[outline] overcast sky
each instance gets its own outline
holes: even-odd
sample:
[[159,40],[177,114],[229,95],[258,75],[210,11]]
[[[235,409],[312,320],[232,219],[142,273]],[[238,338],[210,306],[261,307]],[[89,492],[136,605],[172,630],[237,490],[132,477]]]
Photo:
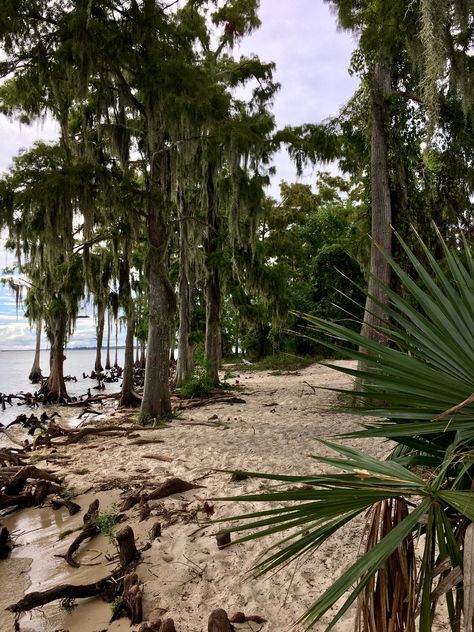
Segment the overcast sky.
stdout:
[[[308,123],[317,123],[336,114],[355,90],[357,83],[348,73],[350,58],[356,44],[350,35],[338,29],[336,17],[323,0],[261,0],[260,16],[262,25],[260,29],[236,46],[235,54],[256,54],[264,61],[276,62],[276,79],[282,86],[275,100],[274,112],[278,127]],[[30,127],[13,122],[0,115],[0,171],[6,170],[17,152],[30,146],[36,139],[53,140],[57,137],[54,123],[49,120],[37,122]],[[34,337],[23,316],[16,316],[15,302],[6,289],[0,286],[0,350],[9,350],[31,348],[34,344]],[[277,174],[272,187],[272,195],[276,194],[280,180],[295,181],[296,175],[294,167],[284,153],[280,153],[275,159]],[[94,345],[93,321],[80,321],[80,332],[71,339],[71,346]],[[312,182],[315,174],[309,169],[302,179],[307,182]],[[0,253],[0,267],[6,265],[9,260],[4,253]]]

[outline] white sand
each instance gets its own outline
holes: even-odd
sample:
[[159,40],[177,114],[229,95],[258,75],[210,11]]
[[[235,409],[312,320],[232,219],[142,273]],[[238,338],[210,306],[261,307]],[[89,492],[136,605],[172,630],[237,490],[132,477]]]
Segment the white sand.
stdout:
[[[285,631],[289,629],[312,603],[356,557],[362,531],[362,519],[341,532],[303,563],[288,567],[270,577],[252,579],[244,578],[264,549],[276,539],[252,541],[218,551],[214,535],[218,527],[214,525],[197,532],[199,526],[206,523],[206,516],[200,509],[207,498],[247,493],[265,487],[265,481],[251,479],[231,483],[229,474],[213,471],[217,469],[237,469],[288,474],[320,473],[324,468],[310,458],[310,454],[329,454],[328,450],[318,443],[318,439],[357,428],[361,418],[330,411],[337,401],[337,394],[319,388],[350,386],[347,376],[314,364],[295,375],[271,375],[266,372],[248,372],[229,380],[230,385],[239,381],[246,404],[216,404],[188,411],[168,428],[140,433],[143,438],[159,437],[164,443],[130,447],[128,439],[94,437],[59,451],[74,459],[66,470],[66,484],[80,491],[99,488],[107,481],[117,480],[137,489],[145,482],[148,490],[173,475],[206,487],[151,503],[153,516],[138,526],[137,508],[129,510],[130,520],[142,543],[146,541],[146,532],[157,519],[162,523],[162,536],[145,555],[138,572],[145,585],[145,618],[173,617],[178,632],[198,632],[207,630],[207,619],[213,608],[222,607],[230,614],[241,610],[247,615],[260,615],[269,621],[263,626],[249,623],[236,626],[237,630]],[[87,623],[87,606],[82,605],[70,615],[60,615],[63,630],[90,632],[97,630],[136,630],[139,626],[129,626],[124,619],[109,626]],[[209,501],[215,508],[214,519],[265,508],[263,504]],[[382,457],[387,450],[387,444],[358,440],[350,444]],[[352,628],[352,611],[334,627],[335,632],[349,632]],[[131,413],[114,412],[110,417],[113,422],[130,417]],[[170,462],[146,458],[150,453],[174,459]],[[36,622],[32,629],[42,631],[57,629]],[[330,619],[329,614],[314,630],[324,630]],[[27,617],[22,620],[21,630],[28,630]],[[63,541],[66,549],[74,535]],[[203,421],[211,425],[185,425]],[[49,588],[51,583],[43,582],[41,588]]]

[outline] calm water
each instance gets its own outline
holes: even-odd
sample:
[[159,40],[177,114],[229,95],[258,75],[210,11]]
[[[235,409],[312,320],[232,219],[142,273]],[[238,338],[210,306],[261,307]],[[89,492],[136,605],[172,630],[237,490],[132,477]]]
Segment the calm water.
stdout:
[[[0,353],[0,392],[6,393],[33,392],[37,389],[39,385],[32,384],[28,379],[34,357],[34,351],[5,351]],[[95,361],[95,350],[91,349],[82,350],[68,349],[65,354],[66,358],[64,371],[65,375],[77,376],[77,382],[72,381],[65,383],[70,396],[86,394],[88,388],[92,388],[98,383],[94,380],[81,378],[83,373],[90,374],[93,369]],[[18,414],[34,412],[39,416],[43,410],[39,409],[39,413],[24,406],[18,406],[16,404],[12,407],[8,406],[5,411],[0,411],[0,422],[5,425],[14,419]],[[49,351],[42,351],[40,362],[43,374],[48,376],[49,360]],[[106,391],[115,392],[119,390],[121,381],[105,385]],[[123,367],[123,359],[124,349],[118,349],[118,363]],[[102,357],[103,364],[105,361],[105,352]],[[113,353],[110,360],[114,360]]]

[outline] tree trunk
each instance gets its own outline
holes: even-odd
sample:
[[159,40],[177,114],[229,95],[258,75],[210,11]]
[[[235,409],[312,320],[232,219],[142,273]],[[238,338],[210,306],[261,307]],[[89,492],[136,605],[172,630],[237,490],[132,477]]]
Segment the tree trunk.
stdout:
[[149,419],[159,419],[169,417],[171,410],[169,375],[170,337],[170,325],[175,307],[175,297],[169,281],[167,267],[168,235],[169,229],[157,213],[150,213],[148,220],[149,255],[148,268],[149,296],[149,328],[146,361],[144,390],[141,411],[142,420]]
[[178,356],[176,382],[178,386],[184,382],[192,375],[193,369],[193,356],[192,347],[190,343],[191,317],[191,291],[189,279],[188,252],[188,225],[185,219],[180,224],[180,257],[179,280],[179,325],[178,348]]
[[66,388],[64,378],[64,346],[67,330],[67,322],[65,318],[59,317],[57,321],[51,324],[48,328],[48,337],[51,345],[50,354],[50,374],[45,384],[43,390],[46,402],[61,402],[69,399]]
[[105,323],[105,308],[99,304],[98,309],[97,319],[98,318],[96,330],[97,342],[96,353],[96,357],[94,369],[97,373],[103,370],[101,357],[103,338],[104,329]]
[[40,351],[41,339],[42,321],[40,317],[36,325],[36,341],[34,361],[29,375],[29,380],[34,383],[36,383],[40,381],[42,377],[42,372],[40,366]]
[[140,355],[139,364],[140,368],[145,368],[146,364],[146,357],[145,344],[142,340],[142,342],[140,342]]
[[362,334],[372,340],[376,340],[388,345],[388,339],[376,329],[386,324],[386,315],[377,302],[384,304],[388,302],[387,296],[372,277],[375,277],[386,285],[390,287],[391,269],[382,252],[388,255],[392,254],[392,233],[391,226],[392,220],[388,163],[388,150],[387,131],[389,124],[389,115],[387,107],[387,98],[391,90],[391,79],[388,67],[380,59],[375,66],[372,79],[371,92],[371,229],[372,240],[371,249],[370,271]]
[[111,366],[110,357],[110,349],[111,327],[111,316],[110,309],[108,309],[107,312],[107,340],[106,359],[105,368],[106,370],[110,370]]
[[206,319],[205,352],[208,376],[214,386],[219,386],[219,377],[218,372],[221,359],[220,305],[221,301],[220,278],[217,259],[219,252],[219,231],[218,204],[215,186],[215,168],[210,164],[208,173],[207,190],[208,201],[207,216],[207,232],[204,244],[206,260]]
[[[114,364],[114,368],[118,368],[118,317],[115,322],[115,353]],[[132,363],[133,361],[133,337],[132,339]]]
[[120,290],[119,295],[126,314],[127,322],[127,329],[125,345],[125,352],[124,365],[122,379],[122,387],[119,405],[125,407],[132,407],[137,406],[139,402],[138,398],[134,392],[134,341],[135,319],[135,310],[133,300],[131,295],[130,278],[129,247],[128,241],[124,241],[123,252],[120,268]]

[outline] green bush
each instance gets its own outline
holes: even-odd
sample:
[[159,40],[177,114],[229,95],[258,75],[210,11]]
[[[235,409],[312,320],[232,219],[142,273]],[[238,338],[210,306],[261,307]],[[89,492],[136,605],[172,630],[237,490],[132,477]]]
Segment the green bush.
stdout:
[[206,366],[199,365],[194,367],[193,375],[180,386],[180,394],[186,398],[194,398],[203,399],[208,398],[213,389],[212,383],[208,375]]

